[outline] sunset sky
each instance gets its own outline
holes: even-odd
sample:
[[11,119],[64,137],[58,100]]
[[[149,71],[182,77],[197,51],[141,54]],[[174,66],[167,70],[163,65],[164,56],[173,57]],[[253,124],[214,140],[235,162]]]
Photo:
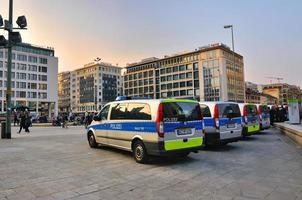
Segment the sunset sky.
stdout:
[[[302,1],[296,0],[269,0],[265,1],[259,0],[250,1],[234,0],[223,1],[219,0],[85,0],[14,0],[14,22],[18,15],[26,15],[28,22],[28,31],[22,31],[23,42],[54,47],[59,61],[59,71],[72,70],[92,61],[97,57],[101,57],[103,61],[124,66],[128,63],[135,62],[147,57],[159,57],[187,50],[191,50],[211,43],[222,42],[231,46],[231,38],[230,31],[222,28],[224,24],[233,24],[235,29],[235,50],[244,56],[246,80],[261,83],[270,83],[264,76],[275,76],[285,78],[285,82],[302,86]],[[0,14],[7,19],[8,0],[0,0]],[[1,29],[0,34],[5,33]]]

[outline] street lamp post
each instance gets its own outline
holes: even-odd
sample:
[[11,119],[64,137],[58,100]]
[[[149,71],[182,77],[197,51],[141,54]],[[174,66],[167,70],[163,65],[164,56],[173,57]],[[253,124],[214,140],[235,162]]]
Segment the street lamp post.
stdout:
[[[233,63],[233,67],[235,70],[235,57],[234,42],[234,36],[233,29],[233,25],[225,25],[224,27],[225,29],[229,29],[229,28],[231,29],[232,41],[232,49]],[[235,100],[237,100],[237,91],[235,87]]]
[[4,40],[3,45],[1,42],[1,45],[7,48],[8,55],[7,68],[7,82],[6,103],[6,123],[5,138],[7,139],[11,139],[11,99],[12,93],[11,84],[12,62],[12,48],[14,44],[21,43],[22,41],[21,37],[19,32],[15,32],[12,30],[17,29],[26,29],[27,25],[27,22],[25,16],[19,16],[16,22],[17,23],[19,27],[14,29],[13,24],[13,0],[9,0],[9,20],[5,20],[4,23],[4,27],[2,27],[1,26],[3,26],[3,20],[1,16],[0,16],[0,29],[4,29],[4,30],[8,31],[8,40],[7,42],[3,36],[2,37]]

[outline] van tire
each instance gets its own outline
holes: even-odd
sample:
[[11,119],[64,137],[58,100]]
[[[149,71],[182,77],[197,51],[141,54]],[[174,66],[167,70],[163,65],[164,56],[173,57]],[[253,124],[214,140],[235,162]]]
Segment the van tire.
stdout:
[[94,135],[91,131],[89,132],[87,138],[88,136],[88,142],[90,147],[93,148],[97,148],[98,146],[98,145],[95,139]]
[[135,140],[137,141],[134,141],[133,148],[133,156],[136,162],[141,163],[142,163],[142,164],[147,162],[149,158],[148,154],[147,153],[146,149],[142,141],[138,140]]

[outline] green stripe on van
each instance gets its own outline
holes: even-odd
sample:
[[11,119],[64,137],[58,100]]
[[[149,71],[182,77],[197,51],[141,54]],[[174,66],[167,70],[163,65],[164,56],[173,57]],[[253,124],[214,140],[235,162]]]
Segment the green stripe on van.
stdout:
[[256,125],[252,125],[248,126],[248,133],[252,133],[256,132],[260,130],[260,125],[258,124]]
[[166,151],[173,150],[183,149],[187,148],[198,147],[202,145],[203,143],[203,139],[202,137],[199,137],[195,138],[188,138],[187,142],[184,142],[183,139],[173,140],[169,140],[165,141],[164,146]]
[[180,102],[193,103],[198,103],[198,102],[194,100],[180,99],[165,99],[161,101],[164,103],[176,102]]

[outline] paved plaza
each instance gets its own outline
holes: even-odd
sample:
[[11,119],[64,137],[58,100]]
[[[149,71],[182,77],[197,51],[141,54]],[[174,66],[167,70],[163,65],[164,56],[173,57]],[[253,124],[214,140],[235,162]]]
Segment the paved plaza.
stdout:
[[261,134],[255,135],[246,140],[230,144],[224,147],[207,149],[196,154],[192,153],[188,158],[180,159],[154,159],[147,165],[137,164],[129,153],[109,148],[90,149],[87,143],[84,127],[71,127],[67,129],[34,127],[29,134],[16,135],[17,129],[13,128],[13,140],[0,140],[0,199],[41,199],[45,200],[60,199],[83,199],[87,200],[98,199],[187,199],[191,200],[198,199],[232,199],[236,200],[261,199],[276,199],[285,200],[298,199],[302,200],[302,149],[277,131],[272,129]]

